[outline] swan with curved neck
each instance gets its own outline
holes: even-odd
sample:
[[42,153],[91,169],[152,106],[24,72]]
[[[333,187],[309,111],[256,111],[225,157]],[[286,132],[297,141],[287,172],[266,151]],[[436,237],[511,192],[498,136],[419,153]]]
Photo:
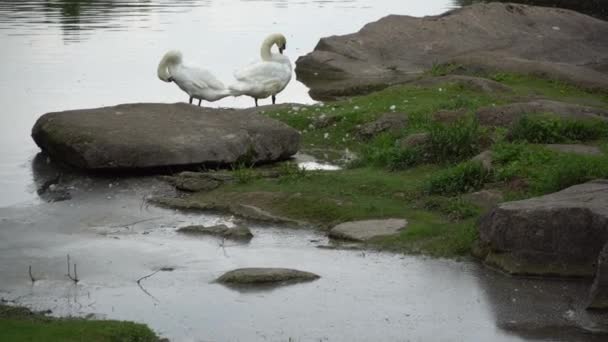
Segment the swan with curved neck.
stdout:
[[157,75],[159,79],[165,82],[172,82],[189,95],[189,103],[192,104],[193,99],[199,99],[199,107],[202,100],[213,102],[228,96],[232,95],[232,92],[210,72],[202,68],[187,66],[183,64],[183,58],[181,52],[175,50],[171,50],[164,55],[159,64],[157,70]]
[[[276,103],[276,95],[282,91],[287,85],[291,79],[292,69],[289,58],[282,53],[286,48],[286,39],[284,35],[277,33],[268,36],[263,42],[260,49],[261,62],[257,62],[237,71],[234,75],[237,81],[228,87],[235,96],[240,95],[247,95],[253,97],[257,108],[258,100],[271,96],[273,105]],[[276,45],[280,53],[272,53],[272,47]]]

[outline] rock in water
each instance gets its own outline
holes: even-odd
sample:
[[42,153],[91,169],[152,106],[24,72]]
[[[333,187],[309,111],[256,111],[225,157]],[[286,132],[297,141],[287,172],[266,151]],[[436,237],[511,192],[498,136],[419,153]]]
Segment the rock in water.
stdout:
[[482,218],[478,224],[480,247],[476,252],[487,263],[513,274],[555,276],[577,276],[590,277],[595,274],[597,261],[601,251],[608,241],[608,180],[599,180],[577,185],[556,193],[520,201],[503,203]]
[[93,170],[132,169],[203,164],[226,164],[238,162],[268,162],[285,159],[296,153],[299,148],[300,136],[297,131],[278,121],[258,114],[255,108],[238,110],[199,107],[181,103],[175,104],[163,104],[144,103],[140,104],[126,104],[110,107],[49,113],[39,118],[32,130],[32,138],[51,158],[79,168]]
[[292,283],[312,281],[321,277],[312,273],[292,269],[280,268],[241,268],[226,273],[216,280],[220,283],[231,285],[281,285],[287,283]]
[[238,226],[231,228],[225,225],[219,225],[207,227],[200,225],[193,225],[193,226],[180,227],[177,231],[181,233],[192,234],[208,235],[226,238],[227,239],[243,241],[248,241],[252,239],[253,235],[249,228],[242,226]]
[[298,59],[296,71],[298,78],[311,88],[311,96],[321,99],[359,94],[381,89],[391,84],[411,81],[436,64],[454,63],[467,70],[493,72],[497,71],[536,74],[574,83],[582,87],[594,89],[608,89],[608,26],[608,22],[597,19],[570,10],[501,3],[479,3],[436,16],[419,18],[397,15],[391,15],[364,26],[358,33],[322,38],[312,52]]
[[329,235],[331,238],[354,241],[367,241],[376,237],[391,235],[396,234],[407,226],[408,222],[403,219],[385,219],[383,220],[369,220],[348,222],[337,225],[330,230]]

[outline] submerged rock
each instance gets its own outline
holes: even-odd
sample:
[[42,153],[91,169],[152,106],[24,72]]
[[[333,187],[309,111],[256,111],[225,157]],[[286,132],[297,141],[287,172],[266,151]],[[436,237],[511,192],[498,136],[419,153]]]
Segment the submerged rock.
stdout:
[[367,241],[374,238],[382,236],[392,235],[396,234],[407,226],[408,222],[403,219],[385,219],[383,220],[375,220],[355,221],[343,223],[336,226],[330,230],[329,235],[331,238],[354,241]]
[[32,130],[33,140],[53,159],[84,169],[96,170],[119,169],[132,169],[203,164],[228,164],[242,161],[253,162],[269,162],[288,158],[299,150],[300,136],[297,131],[276,120],[257,114],[258,109],[223,109],[199,107],[182,103],[174,104],[143,103],[139,104],[124,104],[119,106],[48,113],[39,118]]
[[520,201],[503,203],[480,219],[478,226],[480,246],[478,253],[487,263],[500,268],[512,274],[554,276],[591,276],[595,274],[598,255],[608,241],[608,180],[599,180],[574,186],[553,194]]
[[205,191],[209,191],[215,189],[227,181],[232,181],[233,177],[229,174],[222,174],[194,172],[186,171],[173,176],[164,176],[162,178],[178,189],[184,191],[194,192]]
[[549,100],[537,100],[533,101],[515,103],[499,106],[492,106],[480,108],[475,114],[480,124],[490,126],[509,127],[517,122],[525,116],[536,114],[551,115],[557,118],[577,120],[597,120],[608,121],[608,110],[568,103]]
[[298,59],[296,70],[298,78],[311,88],[311,96],[320,99],[356,95],[382,89],[392,84],[408,82],[413,80],[437,64],[455,63],[468,71],[494,72],[499,71],[542,75],[569,82],[589,89],[608,89],[608,39],[608,23],[576,12],[561,9],[498,3],[479,3],[439,15],[420,18],[398,15],[391,15],[364,26],[358,33],[322,38],[312,52]]
[[313,273],[293,269],[279,268],[241,268],[226,273],[217,279],[217,282],[229,285],[281,285],[293,283],[313,281],[321,277]]
[[237,240],[251,240],[253,237],[253,235],[249,228],[242,226],[238,226],[231,228],[225,225],[219,225],[207,227],[200,225],[193,225],[193,226],[180,227],[177,231],[181,233],[194,234],[209,235],[221,237],[228,239]]

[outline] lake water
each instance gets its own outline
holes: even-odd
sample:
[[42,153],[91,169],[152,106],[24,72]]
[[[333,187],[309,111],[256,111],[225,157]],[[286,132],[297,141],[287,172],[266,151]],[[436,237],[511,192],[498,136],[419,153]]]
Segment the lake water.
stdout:
[[[38,150],[29,136],[31,128],[38,117],[46,112],[112,105],[129,102],[170,102],[187,101],[187,96],[173,84],[163,83],[156,78],[156,67],[161,56],[169,49],[181,49],[186,61],[209,69],[226,83],[231,83],[233,70],[259,58],[259,45],[268,33],[283,32],[288,40],[287,54],[294,63],[297,57],[311,51],[322,36],[354,32],[367,23],[392,13],[420,16],[442,13],[453,5],[447,0],[408,1],[390,0],[367,1],[363,0],[229,0],[215,1],[207,0],[101,1],[47,0],[43,1],[0,1],[0,75],[0,186],[3,190],[0,196],[0,206],[21,204],[37,199],[32,184],[30,161]],[[278,102],[311,102],[305,87],[294,78],[286,90],[278,96]],[[244,97],[224,99],[211,105],[216,106],[237,107],[252,106],[253,100]]]
[[[190,63],[207,67],[228,84],[233,70],[258,58],[259,43],[268,33],[283,32],[288,40],[287,54],[292,60],[312,50],[320,37],[357,31],[362,25],[391,13],[419,16],[438,14],[454,6],[447,0],[406,1],[398,0],[301,0],[99,1],[50,0],[44,1],[0,1],[0,189],[0,298],[37,309],[51,309],[56,316],[96,314],[103,318],[126,319],[146,323],[158,332],[177,341],[514,341],[529,339],[569,341],[602,339],[589,333],[606,328],[605,321],[583,310],[588,282],[565,282],[515,279],[503,276],[470,261],[439,260],[382,253],[317,249],[328,242],[325,236],[313,230],[296,230],[275,226],[253,226],[255,237],[249,245],[220,246],[215,239],[180,236],[174,229],[185,224],[214,224],[232,221],[230,217],[178,212],[144,205],[143,199],[156,192],[171,191],[152,178],[133,179],[74,177],[65,180],[74,197],[67,202],[47,203],[37,198],[36,187],[53,172],[42,158],[34,158],[38,151],[28,134],[36,119],[45,112],[132,102],[174,102],[188,100],[178,88],[157,80],[155,67],[165,50],[179,48]],[[211,281],[229,269],[249,266],[297,267],[323,276],[319,281],[269,291],[235,292]],[[278,102],[312,102],[305,87],[294,80],[278,98]],[[77,263],[81,282],[76,286],[65,277],[66,253]],[[252,105],[251,98],[226,98],[213,106],[243,107]],[[164,266],[176,267],[174,272],[162,272],[144,282],[149,296],[134,281]],[[30,264],[38,281],[32,285],[26,271]]]

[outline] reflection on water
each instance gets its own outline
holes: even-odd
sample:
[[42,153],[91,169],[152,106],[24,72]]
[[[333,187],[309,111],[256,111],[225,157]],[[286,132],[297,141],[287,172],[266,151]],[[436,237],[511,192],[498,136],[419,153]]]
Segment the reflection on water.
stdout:
[[30,34],[39,34],[51,27],[59,26],[63,31],[67,41],[79,41],[81,30],[103,29],[115,30],[128,29],[130,24],[143,29],[152,27],[147,16],[152,11],[167,13],[173,13],[185,11],[194,6],[205,6],[209,2],[204,0],[170,0],[158,1],[142,0],[138,1],[128,0],[49,0],[47,1],[6,1],[0,2],[0,13],[4,14],[0,19],[0,30],[7,30],[14,31],[16,26],[22,28],[17,32],[10,32],[9,34],[25,35]]

